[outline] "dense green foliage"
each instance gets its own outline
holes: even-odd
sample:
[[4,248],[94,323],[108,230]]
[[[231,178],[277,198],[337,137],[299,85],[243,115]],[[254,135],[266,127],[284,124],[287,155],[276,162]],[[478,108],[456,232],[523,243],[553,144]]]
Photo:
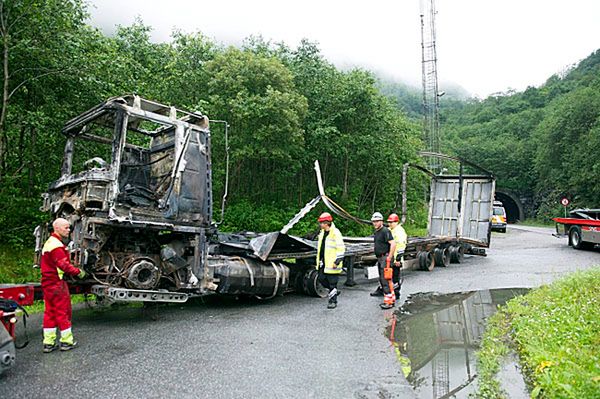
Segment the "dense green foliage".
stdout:
[[[597,155],[600,147],[600,49],[577,64],[550,78],[540,87],[529,87],[523,92],[508,91],[504,93],[496,93],[484,99],[466,98],[459,88],[441,84],[439,89],[446,92],[440,100],[440,116],[442,152],[463,157],[493,172],[497,178],[497,187],[502,190],[510,190],[533,201],[533,212],[525,217],[535,217],[547,222],[550,218],[563,213],[558,201],[563,196],[570,198],[573,207],[600,207],[600,186],[596,183],[600,170],[600,159]],[[384,81],[380,85],[381,91],[388,96],[411,117],[417,120],[421,111],[422,96],[419,90],[402,84]]]
[[[360,69],[341,71],[323,58],[315,44],[304,40],[295,48],[268,42],[259,37],[249,37],[240,48],[226,47],[201,34],[174,31],[170,43],[151,43],[150,28],[139,21],[131,26],[119,27],[115,35],[109,38],[87,24],[86,4],[80,0],[18,0],[1,3],[0,24],[2,99],[0,106],[0,219],[0,241],[30,245],[32,228],[47,217],[39,212],[40,195],[58,175],[65,138],[59,132],[64,122],[110,97],[133,92],[157,101],[208,114],[212,119],[230,122],[230,187],[224,228],[232,230],[248,229],[265,231],[278,228],[317,193],[312,162],[320,160],[328,193],[349,211],[365,219],[373,210],[387,212],[397,207],[401,165],[407,161],[417,161],[417,151],[422,148],[419,117],[420,95],[405,85],[376,80],[375,75]],[[556,214],[558,196],[568,194],[575,205],[598,206],[599,186],[593,183],[600,169],[600,161],[594,154],[600,143],[600,52],[595,53],[565,74],[551,77],[542,87],[465,101],[461,88],[451,88],[442,99],[442,141],[445,151],[463,156],[495,172],[500,186],[534,197],[541,216]],[[215,212],[217,216],[225,178],[225,152],[223,124],[212,124]],[[426,215],[424,180],[417,174],[409,179],[409,224],[422,228]],[[363,234],[369,230],[355,224],[339,223],[346,234]],[[303,234],[316,228],[315,223],[301,222],[294,233]],[[324,208],[318,208],[306,218],[311,221]]]
[[597,289],[600,284],[600,267],[590,271],[577,273],[548,285],[534,290],[526,295],[512,299],[490,319],[478,355],[480,379],[478,397],[485,398],[503,398],[499,383],[494,377],[499,369],[502,359],[511,349],[516,351],[531,389],[531,398],[595,398],[600,390],[600,358],[597,350],[600,343],[600,296]]
[[[250,36],[240,48],[226,47],[198,33],[189,34],[175,31],[169,44],[150,42],[151,28],[138,21],[131,26],[118,28],[114,37],[108,37],[87,25],[86,4],[80,0],[21,0],[2,3],[0,31],[3,89],[0,124],[0,223],[4,227],[0,233],[0,241],[30,245],[32,228],[47,216],[39,213],[40,195],[50,182],[58,178],[64,142],[60,129],[66,121],[110,97],[135,92],[147,98],[190,110],[199,110],[215,120],[225,120],[230,124],[229,137],[231,175],[226,220],[222,227],[234,230],[246,229],[263,230],[278,229],[317,193],[313,167],[314,160],[320,160],[328,193],[350,211],[366,219],[375,209],[386,213],[395,207],[402,163],[416,160],[421,145],[419,127],[408,120],[392,101],[378,91],[375,76],[364,70],[341,71],[323,58],[315,44],[304,40],[295,50]],[[215,211],[217,215],[225,176],[225,151],[223,124],[214,123],[212,127]],[[422,180],[414,179],[410,191],[410,204],[415,210],[411,221],[422,223],[423,207]],[[321,208],[307,217],[314,222],[299,225],[304,233],[316,228],[314,216]],[[346,233],[365,233],[363,227],[342,223]]]
[[494,172],[498,178],[498,188],[511,190],[534,199],[535,216],[546,219],[560,214],[559,198],[564,195],[570,198],[573,206],[600,207],[600,188],[596,183],[600,170],[600,159],[597,154],[600,144],[600,51],[596,51],[576,66],[558,76],[552,76],[540,88],[530,87],[519,93],[511,91],[490,96],[484,100],[470,100],[465,103],[452,102],[441,111],[442,141],[445,151],[464,157]]

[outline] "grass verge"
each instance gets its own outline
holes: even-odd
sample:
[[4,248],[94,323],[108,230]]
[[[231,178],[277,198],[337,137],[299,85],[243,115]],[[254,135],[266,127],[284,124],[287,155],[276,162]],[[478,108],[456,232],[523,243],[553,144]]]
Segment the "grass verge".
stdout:
[[[33,314],[40,313],[44,311],[44,300],[36,300],[32,305],[28,306],[24,306],[24,308],[30,315]],[[83,294],[71,295],[71,301],[72,305],[85,302],[85,295]],[[88,295],[88,300],[93,301],[95,297],[92,295]]]
[[14,283],[39,282],[41,277],[39,269],[33,269],[33,250],[28,248],[22,248],[10,246],[3,243],[0,247],[0,283]]
[[533,227],[551,227],[551,228],[555,227],[555,222],[549,219],[526,219],[518,222],[518,225],[530,226]]
[[477,398],[505,398],[496,375],[500,368],[504,357],[513,349],[517,353],[533,398],[597,398],[600,391],[600,303],[600,268],[595,268],[589,271],[575,273],[551,284],[534,290],[526,295],[512,299],[493,316],[489,319],[488,326],[483,338],[481,348],[477,353],[479,377]]

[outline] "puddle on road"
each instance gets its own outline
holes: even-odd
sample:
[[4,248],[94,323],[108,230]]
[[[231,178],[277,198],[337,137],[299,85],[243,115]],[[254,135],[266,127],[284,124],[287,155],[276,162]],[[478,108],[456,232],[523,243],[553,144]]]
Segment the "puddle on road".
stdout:
[[[475,352],[479,346],[481,337],[485,328],[486,319],[496,312],[497,308],[513,297],[527,293],[527,288],[514,288],[512,289],[496,289],[445,294],[431,293],[421,293],[410,296],[399,311],[395,312],[392,322],[386,329],[386,335],[392,343],[401,368],[419,398],[428,399],[455,398],[468,398],[470,393],[476,390],[475,378],[477,373]],[[525,392],[509,392],[509,398],[526,397]]]

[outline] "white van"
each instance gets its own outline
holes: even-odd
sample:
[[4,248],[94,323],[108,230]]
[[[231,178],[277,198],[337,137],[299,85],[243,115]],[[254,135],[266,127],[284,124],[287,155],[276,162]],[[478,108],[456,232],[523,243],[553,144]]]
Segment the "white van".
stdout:
[[505,208],[503,206],[502,202],[498,201],[493,201],[493,209],[491,222],[491,226],[492,230],[496,230],[505,234],[507,225],[507,221]]

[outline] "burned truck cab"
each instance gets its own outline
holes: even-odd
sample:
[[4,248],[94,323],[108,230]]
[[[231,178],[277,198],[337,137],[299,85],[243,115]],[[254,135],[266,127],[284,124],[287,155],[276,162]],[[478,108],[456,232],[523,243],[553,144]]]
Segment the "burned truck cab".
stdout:
[[[185,291],[204,293],[216,290],[211,269],[207,267],[208,240],[212,230],[211,144],[208,117],[202,114],[186,112],[132,95],[110,99],[68,122],[61,132],[67,137],[60,179],[52,183],[43,197],[43,211],[49,212],[52,220],[64,216],[71,224],[71,242],[69,246],[73,264],[89,272],[88,282],[115,289],[111,294],[135,296],[137,290],[162,292]],[[48,233],[41,225],[36,231],[37,244],[36,253],[39,260],[41,247]]]

